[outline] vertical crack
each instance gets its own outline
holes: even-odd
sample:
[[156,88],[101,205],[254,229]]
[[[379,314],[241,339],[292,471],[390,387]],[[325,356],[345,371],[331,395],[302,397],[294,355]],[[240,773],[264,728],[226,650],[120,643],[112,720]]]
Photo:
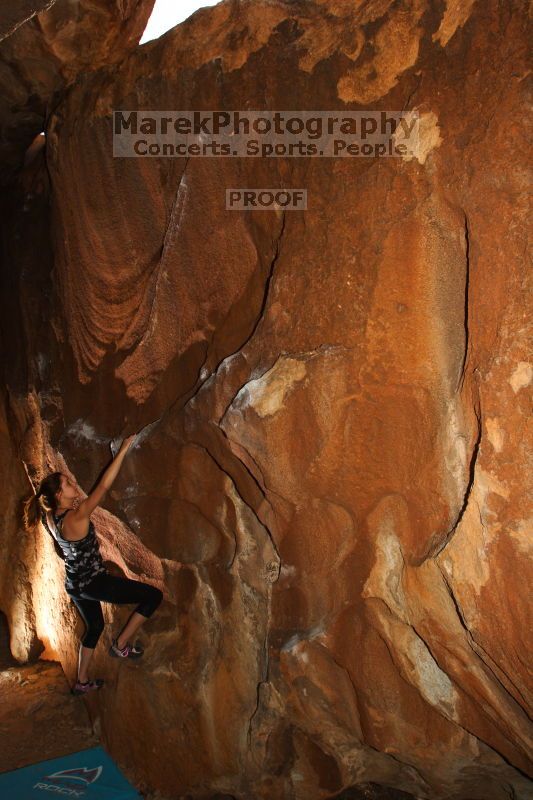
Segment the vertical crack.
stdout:
[[[252,330],[246,339],[239,348],[233,355],[242,350],[254,335],[264,315],[265,310],[270,292],[270,287],[274,272],[275,266],[280,255],[281,245],[285,229],[286,219],[286,212],[283,210],[280,230],[277,236],[274,253],[270,265],[261,306],[258,316]],[[224,409],[217,422],[219,425],[232,403],[234,398],[232,397]],[[236,394],[243,388],[241,385]]]
[[[174,198],[164,235],[159,259],[148,281],[151,296],[150,303],[150,309],[147,316],[148,321],[142,335],[139,340],[135,342],[136,349],[151,336],[155,323],[157,302],[160,282],[166,267],[170,250],[174,240],[180,229],[187,198],[187,185],[185,177],[185,173],[190,156],[186,160]],[[121,347],[124,341],[128,341],[131,336],[131,331],[133,324],[133,320],[123,333],[117,346]]]
[[247,740],[249,750],[252,745],[252,727],[253,721],[259,710],[261,699],[261,688],[269,683],[270,679],[269,670],[270,666],[269,647],[270,621],[270,597],[269,600],[269,612],[266,624],[266,630],[263,645],[263,649],[262,658],[264,667],[262,676],[257,684],[256,693],[256,705],[248,721]]
[[[255,707],[248,721],[247,740],[249,748],[251,744],[251,732],[253,720],[259,710],[260,702],[261,686],[270,683],[269,670],[270,666],[269,649],[270,620],[271,616],[271,602],[272,584],[279,579],[279,564],[281,564],[281,558],[271,531],[265,523],[260,520],[255,509],[240,494],[237,483],[233,477],[205,445],[196,443],[210,457],[220,470],[224,474],[232,481],[234,490],[244,504],[249,508],[266,532],[277,559],[277,570],[270,569],[266,577],[266,581],[269,587],[265,596],[268,611],[265,623],[265,633],[263,641],[260,664],[261,673],[256,689],[256,700]],[[235,557],[235,550],[233,556],[229,569]],[[249,473],[256,483],[254,476]]]
[[265,283],[265,289],[261,306],[256,322],[251,332],[239,349],[243,349],[244,347],[253,336],[264,314],[270,291],[270,286],[274,272],[274,269],[280,255],[281,243],[284,234],[286,222],[286,212],[283,210],[280,230],[277,236],[276,241],[274,254],[272,258],[267,279]]
[[416,84],[409,94],[401,110],[402,115],[405,110],[408,110],[409,104],[412,98],[419,88],[422,80],[422,74],[421,74]]
[[[281,242],[284,233],[286,220],[286,212],[282,211],[282,220],[280,230],[276,238],[275,250],[270,264],[269,271],[265,284],[265,289],[260,309],[254,326],[247,338],[242,342],[237,350],[232,353],[228,354],[215,366],[214,370],[210,373],[194,388],[184,404],[183,407],[187,406],[196,396],[209,378],[217,372],[223,362],[242,350],[254,335],[261,320],[267,303],[275,265],[279,257]],[[199,370],[200,375],[207,361],[209,350],[207,350],[204,360]],[[217,422],[220,422],[233,400],[232,399]]]
[[443,541],[437,549],[430,553],[430,557],[434,558],[443,550],[450,540],[455,532],[465,512],[468,505],[475,476],[475,468],[479,449],[481,442],[482,431],[481,412],[474,408],[477,422],[477,431],[469,466],[469,477],[462,505],[452,526],[446,535]]
[[261,657],[263,668],[262,674],[256,688],[256,698],[255,707],[252,712],[248,721],[247,738],[248,750],[252,745],[252,729],[253,721],[259,710],[261,699],[261,688],[269,683],[270,679],[269,671],[270,669],[269,640],[271,616],[271,595],[272,589],[270,589],[267,599],[268,607],[268,612],[265,624],[265,635],[263,641],[263,645]]
[[455,595],[448,579],[445,573],[437,562],[437,566],[444,582],[447,591],[453,603],[459,620],[463,628],[468,636],[469,630],[467,626],[461,610],[457,601]]
[[[465,256],[464,312],[464,327],[465,337],[463,357],[456,388],[456,393],[462,391],[466,370],[466,364],[470,346],[469,313],[470,269],[470,232],[467,214],[463,209],[464,226]],[[476,438],[473,448],[469,466],[469,477],[463,502],[456,519],[439,548],[430,554],[432,558],[438,555],[447,544],[455,532],[461,520],[468,505],[475,475],[475,467],[481,440],[482,431],[481,410],[474,406],[477,423],[477,431]]]
[[465,632],[468,643],[471,648],[480,659],[493,677],[502,688],[518,702],[516,698],[505,684],[506,679],[510,687],[514,690],[525,710],[527,703],[519,688],[513,681],[507,672],[498,664],[493,659],[475,639],[467,624],[466,620],[461,610],[451,584],[447,576],[438,562],[437,566],[440,572],[449,595],[452,600],[461,625]]
[[464,352],[457,385],[456,392],[462,390],[465,376],[465,369],[469,345],[469,327],[468,323],[469,305],[470,260],[470,235],[467,215],[463,210],[464,220],[464,228],[465,246],[466,250],[465,255],[465,279],[464,302],[464,319],[465,341]]
[[164,236],[159,266],[161,271],[166,263],[168,252],[176,234],[179,230],[185,206],[185,201],[187,193],[187,185],[185,177],[185,173],[190,157],[187,157],[175,195],[166,231]]

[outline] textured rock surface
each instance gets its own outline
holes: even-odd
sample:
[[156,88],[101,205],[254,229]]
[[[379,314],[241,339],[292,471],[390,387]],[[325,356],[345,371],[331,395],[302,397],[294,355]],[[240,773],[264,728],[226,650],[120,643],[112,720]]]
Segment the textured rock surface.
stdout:
[[[96,652],[96,669],[108,671],[110,688],[95,710],[106,744],[119,758],[129,752],[140,782],[171,797],[210,798],[217,792],[248,800],[332,798],[364,782],[394,788],[428,800],[498,800],[531,798],[531,539],[528,488],[532,368],[528,361],[527,176],[522,157],[527,90],[527,3],[521,2],[353,2],[314,2],[222,3],[132,53],[119,66],[82,77],[60,101],[48,125],[46,153],[39,151],[4,204],[4,339],[11,463],[35,477],[48,467],[71,470],[87,491],[109,457],[109,442],[120,433],[148,426],[95,520],[106,556],[123,574],[145,577],[164,589],[165,603],[145,628],[147,657],[132,669],[107,663],[104,642]],[[341,108],[417,109],[425,131],[417,158],[409,160],[112,159],[112,109]],[[77,644],[75,617],[62,588],[62,568],[42,530],[36,540],[9,541],[14,563],[29,564],[27,581],[13,570],[14,593],[2,595],[16,656],[29,654],[34,638],[74,676]],[[225,188],[230,186],[307,187],[307,212],[243,214],[225,212]],[[111,630],[126,610],[105,606]]]
[[11,2],[3,5],[0,20],[0,40],[13,33],[17,28],[37,14],[51,7],[57,0],[11,0]]
[[75,81],[78,75],[117,63],[138,44],[156,0],[66,0],[6,0],[0,12],[0,185],[7,183],[21,166],[24,154],[34,138],[44,129],[47,119],[66,88]]

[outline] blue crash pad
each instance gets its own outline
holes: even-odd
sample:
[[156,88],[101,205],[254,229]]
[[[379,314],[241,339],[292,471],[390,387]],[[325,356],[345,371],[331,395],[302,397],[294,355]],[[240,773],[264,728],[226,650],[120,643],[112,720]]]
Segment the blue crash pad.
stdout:
[[49,800],[53,797],[77,800],[137,800],[142,797],[131,785],[120,771],[110,756],[99,746],[34,764],[9,772],[0,774],[0,797],[19,800]]

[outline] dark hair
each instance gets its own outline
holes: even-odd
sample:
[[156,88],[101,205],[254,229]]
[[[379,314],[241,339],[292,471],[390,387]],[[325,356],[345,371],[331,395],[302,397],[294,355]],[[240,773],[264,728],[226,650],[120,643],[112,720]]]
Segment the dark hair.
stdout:
[[24,504],[23,518],[26,530],[30,530],[36,527],[41,518],[42,512],[47,511],[56,512],[58,505],[56,494],[61,488],[61,472],[57,471],[46,476],[41,482],[38,490]]

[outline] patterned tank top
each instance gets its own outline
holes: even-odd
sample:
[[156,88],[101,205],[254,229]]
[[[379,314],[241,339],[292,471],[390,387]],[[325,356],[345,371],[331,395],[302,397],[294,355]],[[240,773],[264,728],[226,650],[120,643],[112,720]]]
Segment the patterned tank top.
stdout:
[[92,520],[89,520],[89,529],[87,535],[80,540],[70,541],[62,537],[62,523],[67,511],[58,516],[53,515],[55,530],[51,529],[47,521],[46,512],[42,514],[43,523],[61,548],[65,564],[65,589],[76,593],[82,591],[95,576],[106,571],[99,549],[99,545]]

